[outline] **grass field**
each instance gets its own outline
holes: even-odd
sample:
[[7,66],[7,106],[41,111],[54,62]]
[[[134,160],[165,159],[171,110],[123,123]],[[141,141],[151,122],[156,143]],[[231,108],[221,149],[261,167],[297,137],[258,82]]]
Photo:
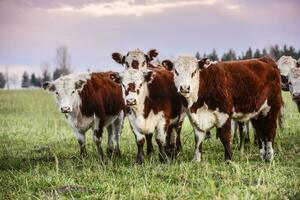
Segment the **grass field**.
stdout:
[[[193,153],[194,142],[190,124],[186,120],[182,133],[183,151],[176,162],[168,164],[160,164],[157,154],[157,147],[154,155],[146,158],[144,166],[135,165],[136,146],[134,141],[134,137],[126,122],[121,139],[122,158],[107,162],[104,166],[97,161],[95,145],[93,143],[90,130],[87,134],[87,142],[88,158],[81,160],[77,157],[79,153],[78,144],[71,130],[65,121],[63,115],[59,113],[53,97],[46,92],[38,90],[25,90],[23,91],[0,91],[0,199],[67,199],[71,198],[94,199],[300,199],[300,115],[296,112],[296,107],[291,101],[288,94],[284,93],[285,105],[285,128],[283,133],[277,132],[275,151],[275,160],[271,163],[266,163],[261,161],[258,154],[258,147],[254,146],[252,136],[251,144],[246,146],[243,156],[237,149],[237,144],[233,144],[233,164],[225,164],[223,160],[224,151],[221,142],[214,137],[204,142],[204,163],[190,163]],[[105,142],[102,147],[106,148]]]

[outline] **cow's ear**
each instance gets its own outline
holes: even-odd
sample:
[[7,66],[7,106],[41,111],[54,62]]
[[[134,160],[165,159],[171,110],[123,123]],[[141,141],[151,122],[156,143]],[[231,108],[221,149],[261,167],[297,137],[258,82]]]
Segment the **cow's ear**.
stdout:
[[115,72],[114,72],[110,74],[110,79],[118,84],[121,84],[122,82],[122,78],[120,74],[121,73]]
[[75,82],[75,89],[77,90],[81,90],[86,82],[87,82],[87,80],[83,80],[81,79]]
[[147,61],[149,62],[153,60],[154,58],[158,56],[158,53],[156,49],[153,49],[149,50],[146,56]]
[[114,52],[113,54],[112,52],[112,59],[118,63],[122,65],[122,63],[123,65],[125,61],[125,57],[119,53],[118,52]]
[[43,89],[51,91],[52,92],[56,90],[54,89],[56,89],[54,84],[52,82],[48,81],[44,82],[42,85]]
[[147,70],[143,72],[143,74],[144,78],[147,83],[151,83],[154,79],[156,75],[157,74],[153,71],[151,70]]
[[162,66],[166,69],[170,71],[172,71],[174,67],[173,62],[172,62],[169,60],[163,60],[162,62]]
[[198,61],[198,63],[199,69],[202,70],[208,67],[211,63],[211,62],[208,58],[204,58]]

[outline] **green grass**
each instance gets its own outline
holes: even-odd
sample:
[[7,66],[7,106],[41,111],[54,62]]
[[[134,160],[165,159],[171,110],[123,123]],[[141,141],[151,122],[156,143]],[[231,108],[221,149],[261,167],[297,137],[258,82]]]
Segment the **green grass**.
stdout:
[[[78,144],[71,130],[56,107],[53,97],[44,91],[36,90],[23,91],[0,91],[0,199],[68,199],[72,198],[93,199],[300,199],[300,116],[297,112],[287,93],[284,94],[285,104],[285,128],[282,134],[278,131],[276,140],[275,153],[275,160],[271,163],[261,162],[258,153],[258,147],[253,144],[253,136],[251,140],[251,144],[246,146],[243,156],[237,149],[237,144],[233,144],[233,164],[225,164],[223,160],[224,151],[221,142],[214,137],[204,142],[204,163],[190,163],[193,153],[194,142],[190,124],[186,121],[182,132],[183,150],[177,161],[169,164],[160,164],[157,154],[157,147],[154,155],[146,158],[144,166],[135,165],[136,146],[134,141],[134,137],[126,122],[121,139],[122,158],[111,161],[102,166],[98,161],[90,130],[87,134],[87,142],[88,158],[81,160],[77,157],[79,153]],[[102,147],[106,148],[105,142]]]

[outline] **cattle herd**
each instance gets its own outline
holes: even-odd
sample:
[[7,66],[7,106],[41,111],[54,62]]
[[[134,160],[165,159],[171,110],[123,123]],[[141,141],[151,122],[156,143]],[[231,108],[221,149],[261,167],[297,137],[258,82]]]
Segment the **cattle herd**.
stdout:
[[[93,139],[96,145],[98,156],[102,160],[104,155],[101,145],[102,140],[103,128],[107,129],[107,157],[120,156],[120,137],[125,117],[127,117],[137,145],[137,153],[136,162],[141,165],[144,161],[144,152],[143,148],[145,143],[147,147],[147,155],[153,153],[152,137],[154,133],[159,150],[159,158],[162,163],[177,157],[182,148],[180,134],[184,118],[187,117],[192,125],[195,138],[195,146],[193,160],[199,162],[202,158],[202,143],[210,134],[210,130],[215,127],[217,136],[221,141],[224,147],[225,161],[230,161],[232,157],[231,142],[231,126],[240,127],[241,145],[244,141],[243,128],[247,130],[251,121],[257,140],[261,160],[272,161],[274,154],[274,143],[277,126],[281,125],[283,110],[283,102],[281,90],[289,90],[300,111],[300,58],[298,61],[288,56],[281,57],[277,63],[270,58],[265,57],[257,59],[221,62],[211,61],[206,58],[199,60],[191,56],[180,56],[174,61],[164,60],[161,65],[155,65],[150,62],[159,54],[156,50],[151,50],[146,54],[138,49],[129,52],[125,55],[118,53],[112,53],[112,59],[124,67],[124,71],[120,73],[110,71],[67,75],[50,82],[44,82],[43,88],[54,93],[61,111],[72,128],[80,146],[80,156],[86,156],[85,139],[85,134],[91,127],[93,131]],[[245,138],[249,141],[249,136]]]

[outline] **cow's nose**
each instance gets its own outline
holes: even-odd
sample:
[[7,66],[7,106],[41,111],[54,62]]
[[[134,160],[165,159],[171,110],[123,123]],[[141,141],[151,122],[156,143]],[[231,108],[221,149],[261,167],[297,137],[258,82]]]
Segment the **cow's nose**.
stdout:
[[130,106],[135,105],[137,104],[136,99],[132,98],[126,100],[126,104]]
[[67,106],[63,106],[65,107],[61,107],[61,112],[64,113],[69,113],[71,110],[71,108]]
[[300,93],[293,93],[293,99],[299,99],[300,97]]
[[180,92],[183,93],[189,93],[190,91],[190,86],[182,85],[180,87]]

